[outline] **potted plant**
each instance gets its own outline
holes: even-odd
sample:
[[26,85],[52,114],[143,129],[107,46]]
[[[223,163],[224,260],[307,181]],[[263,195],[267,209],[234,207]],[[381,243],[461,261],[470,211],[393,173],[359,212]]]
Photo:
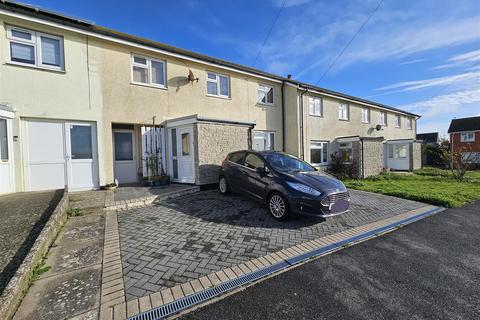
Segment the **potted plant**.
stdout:
[[106,184],[103,188],[105,190],[115,190],[117,188],[117,184],[115,183],[108,183],[110,184]]
[[146,160],[147,169],[148,169],[147,185],[151,186],[155,185],[156,186],[162,186],[166,185],[170,182],[170,178],[165,172],[162,164],[160,161],[160,169],[159,166],[158,155],[151,153],[147,153]]

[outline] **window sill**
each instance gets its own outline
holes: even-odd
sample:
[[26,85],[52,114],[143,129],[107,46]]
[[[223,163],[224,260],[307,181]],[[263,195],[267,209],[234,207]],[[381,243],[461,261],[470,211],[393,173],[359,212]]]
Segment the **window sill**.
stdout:
[[21,67],[31,69],[35,69],[37,70],[48,71],[63,74],[64,74],[67,72],[63,69],[51,68],[40,66],[28,64],[20,63],[9,61],[8,61],[4,64],[7,65]]
[[231,100],[231,97],[227,96],[214,95],[210,94],[206,94],[207,97],[218,98],[220,99]]
[[349,121],[349,119],[340,118],[337,120],[344,121]]
[[323,118],[323,115],[320,115],[310,114],[308,115],[314,117],[319,118]]
[[270,108],[274,108],[276,107],[275,104],[272,104],[259,102],[258,101],[257,106],[264,108],[262,107]]
[[370,122],[362,121],[363,124],[370,124]]
[[168,87],[159,85],[154,85],[145,83],[133,82],[133,81],[129,84],[139,86],[152,88],[157,89],[168,90]]

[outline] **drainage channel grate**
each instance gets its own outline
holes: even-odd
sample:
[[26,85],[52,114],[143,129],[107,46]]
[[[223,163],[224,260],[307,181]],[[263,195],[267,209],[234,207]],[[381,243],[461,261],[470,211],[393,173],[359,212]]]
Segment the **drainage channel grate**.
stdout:
[[212,288],[209,288],[192,295],[179,299],[167,304],[128,318],[128,320],[157,320],[176,313],[226,292],[264,277],[283,269],[289,265],[287,262],[283,261],[273,265],[260,269],[237,278],[218,285]]

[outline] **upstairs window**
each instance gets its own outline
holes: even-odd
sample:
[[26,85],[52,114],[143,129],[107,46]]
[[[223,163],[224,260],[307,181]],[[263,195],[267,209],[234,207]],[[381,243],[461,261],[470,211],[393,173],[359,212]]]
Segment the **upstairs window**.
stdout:
[[413,128],[413,122],[412,118],[408,118],[407,123],[407,129],[412,130]]
[[395,117],[395,127],[397,128],[401,128],[401,116],[397,115]]
[[460,141],[463,142],[473,142],[475,141],[475,137],[474,132],[467,132],[465,133],[461,133],[460,137]]
[[12,26],[7,26],[8,56],[9,63],[31,66],[56,70],[64,70],[63,38],[56,36]]
[[380,112],[380,124],[383,126],[387,126],[387,113],[385,112]]
[[262,131],[254,131],[253,136],[253,149],[256,150],[260,151],[267,150],[274,150],[275,148],[275,134],[274,132]]
[[260,84],[258,88],[258,102],[262,104],[269,105],[274,105],[274,88],[270,86]]
[[339,106],[339,119],[342,120],[349,120],[349,105],[344,103],[341,103]]
[[370,123],[370,109],[366,108],[362,108],[362,123]]
[[313,165],[326,165],[328,162],[328,142],[320,142],[312,141],[310,144],[310,163]]
[[323,108],[322,99],[320,98],[309,97],[309,113],[311,114],[309,115],[322,117],[323,115]]
[[215,73],[211,72],[207,72],[207,94],[213,96],[217,96],[226,98],[230,98],[230,80],[228,76]]
[[166,74],[165,61],[153,59],[138,55],[132,55],[132,82],[138,84],[143,84],[160,87],[166,87]]

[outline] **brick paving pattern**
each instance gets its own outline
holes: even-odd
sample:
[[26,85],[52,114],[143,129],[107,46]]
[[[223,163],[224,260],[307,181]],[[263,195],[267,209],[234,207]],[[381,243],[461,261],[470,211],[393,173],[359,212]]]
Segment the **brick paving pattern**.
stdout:
[[270,217],[263,205],[237,195],[222,196],[216,190],[202,192],[168,201],[156,206],[129,210],[118,214],[121,250],[126,297],[127,301],[177,285],[206,275],[300,243],[369,223],[422,207],[423,203],[359,191],[351,190],[352,203],[350,212],[341,216],[333,217],[326,220],[306,217],[297,217],[285,222],[279,222]]

